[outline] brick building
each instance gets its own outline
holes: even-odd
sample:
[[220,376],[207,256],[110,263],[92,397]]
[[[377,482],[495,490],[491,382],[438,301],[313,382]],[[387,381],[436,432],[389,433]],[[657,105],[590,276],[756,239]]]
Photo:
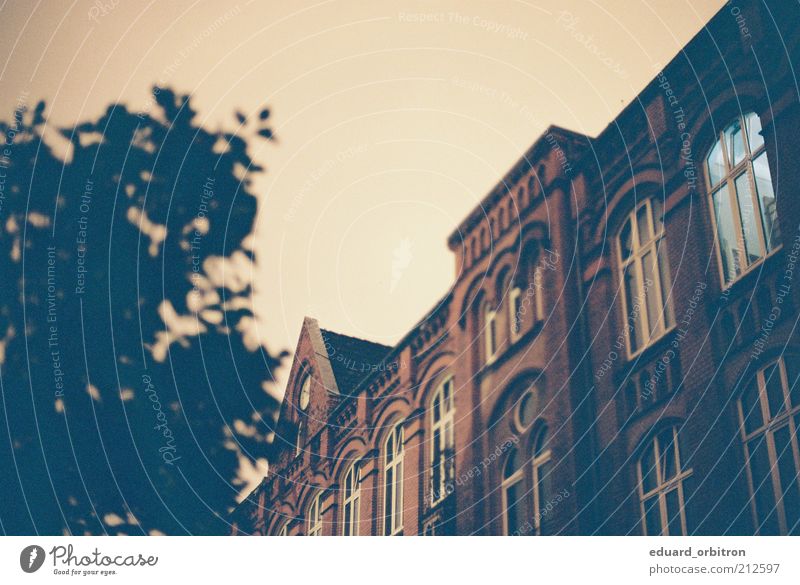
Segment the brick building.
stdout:
[[798,85],[792,65],[798,62],[798,7],[789,3],[728,3],[599,136],[593,138],[551,126],[448,238],[458,274],[450,291],[394,348],[324,330],[311,318],[304,321],[276,430],[276,456],[264,481],[233,514],[234,533],[280,535],[321,534],[800,534],[800,452],[796,430],[800,424],[800,348],[796,332],[799,296],[794,277],[800,250],[800,159]]

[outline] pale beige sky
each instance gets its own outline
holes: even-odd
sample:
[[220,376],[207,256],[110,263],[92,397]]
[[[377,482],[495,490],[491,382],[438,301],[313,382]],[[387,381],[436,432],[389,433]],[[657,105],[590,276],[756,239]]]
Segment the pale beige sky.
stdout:
[[[51,124],[62,125],[100,114],[111,101],[123,100],[135,108],[147,107],[149,86],[157,82],[194,94],[194,104],[209,125],[233,124],[232,111],[255,112],[269,103],[279,142],[255,153],[270,171],[256,182],[261,202],[254,245],[258,252],[256,310],[262,316],[258,333],[273,350],[294,348],[304,314],[317,317],[325,328],[393,344],[446,292],[454,277],[454,261],[444,242],[451,231],[550,123],[593,135],[600,131],[722,6],[722,0],[609,0],[604,2],[496,0],[245,1],[226,3],[211,1],[136,2],[113,0],[37,3],[19,0],[0,3],[0,112],[10,115],[21,92],[28,92],[29,100],[47,99]],[[283,386],[288,364],[278,376]]]

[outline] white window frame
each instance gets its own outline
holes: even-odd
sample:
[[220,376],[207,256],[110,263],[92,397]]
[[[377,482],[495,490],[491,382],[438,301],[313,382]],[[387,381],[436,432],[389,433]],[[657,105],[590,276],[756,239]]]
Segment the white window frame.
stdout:
[[[431,492],[430,497],[431,505],[435,505],[447,497],[448,482],[452,480],[454,460],[453,462],[455,444],[454,431],[454,384],[452,376],[447,376],[438,386],[431,397],[429,409],[431,438],[430,445],[430,463]],[[440,466],[439,485],[434,485],[436,466]],[[436,458],[437,446],[440,456],[438,462]],[[438,446],[436,441],[438,431]]]
[[[360,515],[361,477],[360,462],[356,461],[348,468],[343,482],[344,488],[342,506],[342,536],[359,536],[359,531]],[[347,514],[348,508],[350,511],[350,521],[347,520]]]
[[503,535],[509,536],[509,523],[508,512],[509,508],[508,501],[508,491],[511,487],[524,482],[524,465],[519,465],[516,471],[507,477],[505,475],[506,471],[506,467],[512,455],[515,451],[518,458],[520,456],[515,447],[512,447],[514,451],[509,453],[501,471],[502,475],[501,489],[502,499],[502,507]]
[[490,364],[495,360],[498,351],[497,334],[497,310],[488,302],[484,308],[484,313],[485,364]]
[[684,470],[681,461],[681,452],[679,440],[678,427],[671,427],[676,459],[677,472],[675,476],[662,483],[660,433],[656,434],[647,444],[646,449],[654,449],[655,455],[654,461],[655,467],[656,486],[645,493],[644,486],[642,463],[644,453],[638,458],[637,465],[638,488],[640,501],[640,515],[642,527],[642,533],[647,536],[647,523],[645,502],[654,496],[658,497],[659,515],[661,526],[661,534],[655,536],[665,535],[669,533],[668,529],[669,519],[666,497],[669,493],[677,490],[682,536],[687,535],[687,528],[683,482],[692,474],[692,469]]
[[[543,438],[547,441],[547,436],[548,431],[547,427],[543,427],[537,432],[533,447],[534,452],[532,457],[533,487],[533,493],[534,505],[533,512],[535,535],[541,535],[541,530],[542,520],[540,511],[543,507],[540,502],[542,495],[540,492],[540,475],[542,467],[546,464],[552,461],[552,451],[549,445],[540,453],[535,453],[539,443]],[[546,507],[547,502],[543,503]]]
[[321,507],[322,491],[320,491],[314,495],[309,505],[308,512],[308,536],[322,536],[322,522]]
[[[623,328],[626,341],[626,348],[629,359],[638,355],[673,329],[675,325],[670,299],[665,296],[670,290],[670,282],[661,283],[662,273],[670,278],[669,262],[666,251],[666,241],[663,215],[657,232],[653,204],[654,198],[648,198],[637,205],[626,217],[616,237],[618,262],[618,275],[622,299],[623,317]],[[635,317],[631,321],[632,307],[628,307],[625,273],[630,266],[636,272],[637,290],[632,292],[631,297],[639,306]],[[649,229],[654,236],[643,244],[639,242],[637,215],[643,207],[647,208],[646,212]],[[655,259],[653,269],[654,282],[650,289],[645,289],[643,260],[649,252]],[[647,308],[648,294],[656,295],[660,316],[652,333]],[[638,318],[643,338],[637,348],[632,348],[630,326],[636,323]],[[631,243],[629,258],[624,258],[623,251],[622,234],[627,224],[631,226]],[[663,256],[659,255],[659,250],[663,247]],[[665,264],[661,266],[662,257]]]
[[[748,433],[745,426],[745,415],[741,397],[737,402],[741,433],[747,472],[747,478],[754,525],[757,531],[762,523],[757,505],[748,444],[761,435],[766,435],[766,442],[773,499],[780,533],[784,535],[789,533],[786,517],[783,488],[781,484],[777,449],[775,443],[775,432],[788,426],[791,447],[796,471],[800,469],[800,447],[797,434],[797,424],[800,404],[791,404],[791,390],[783,356],[770,362],[759,369],[756,378],[762,423],[760,427]],[[774,416],[770,412],[764,374],[766,370],[777,363],[784,397],[783,411]]]
[[[779,241],[772,249],[768,250],[758,194],[753,166],[753,161],[766,152],[766,140],[757,148],[751,151],[747,120],[752,113],[760,121],[758,114],[748,111],[724,127],[717,135],[717,139],[708,151],[704,162],[705,178],[714,237],[714,242],[722,288],[726,289],[749,273],[783,246]],[[746,173],[754,212],[758,214],[759,219],[755,226],[764,256],[742,267],[739,273],[728,282],[724,269],[721,247],[714,204],[714,195],[722,189],[727,188],[730,208],[734,225],[737,230],[737,249],[747,262],[744,234],[746,228],[742,226],[739,202],[735,181]],[[734,166],[730,161],[725,133],[737,122],[742,126],[744,153],[743,160]],[[709,167],[709,157],[717,144],[721,145],[724,167],[723,175],[717,184],[711,184],[711,173]]]
[[[404,471],[403,467],[404,451],[404,436],[403,423],[399,422],[391,429],[384,442],[383,510],[383,534],[388,536],[402,534],[403,528],[403,501],[404,496],[403,491]],[[393,480],[391,484],[387,481],[391,470]],[[390,453],[389,446],[391,440],[393,447]],[[391,509],[386,509],[388,501]]]

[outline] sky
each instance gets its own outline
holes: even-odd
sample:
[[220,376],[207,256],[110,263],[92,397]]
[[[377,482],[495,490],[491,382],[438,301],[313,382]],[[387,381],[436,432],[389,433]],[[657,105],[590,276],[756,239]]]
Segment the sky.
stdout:
[[[273,351],[294,350],[304,315],[316,317],[322,327],[387,344],[395,343],[449,290],[455,275],[455,261],[445,242],[448,236],[550,123],[596,136],[724,4],[721,0],[570,1],[476,0],[350,0],[259,2],[81,0],[58,2],[4,1],[0,5],[0,115],[11,116],[20,95],[47,100],[51,128],[99,116],[111,102],[120,101],[137,110],[148,108],[154,83],[189,94],[205,125],[235,129],[234,111],[254,114],[269,105],[276,143],[260,145],[253,155],[268,171],[254,182],[260,206],[252,241],[258,259],[253,271],[258,336]],[[289,362],[278,373],[277,392],[286,384]]]

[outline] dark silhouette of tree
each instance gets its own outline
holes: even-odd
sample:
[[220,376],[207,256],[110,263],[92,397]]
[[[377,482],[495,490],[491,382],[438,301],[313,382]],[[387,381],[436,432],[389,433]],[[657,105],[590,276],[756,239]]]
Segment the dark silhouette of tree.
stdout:
[[117,103],[96,120],[58,131],[71,145],[64,156],[51,148],[43,101],[31,110],[21,109],[0,126],[0,464],[0,530],[6,534],[147,534],[154,530],[168,534],[225,534],[229,529],[226,517],[243,485],[236,479],[240,462],[264,457],[277,402],[266,390],[283,355],[275,355],[243,333],[252,330],[250,264],[256,258],[245,242],[253,227],[257,203],[250,186],[253,173],[264,172],[249,158],[249,143],[273,139],[266,108],[251,122],[237,112],[235,134],[199,126],[188,97],[155,87],[152,112],[136,113]]

